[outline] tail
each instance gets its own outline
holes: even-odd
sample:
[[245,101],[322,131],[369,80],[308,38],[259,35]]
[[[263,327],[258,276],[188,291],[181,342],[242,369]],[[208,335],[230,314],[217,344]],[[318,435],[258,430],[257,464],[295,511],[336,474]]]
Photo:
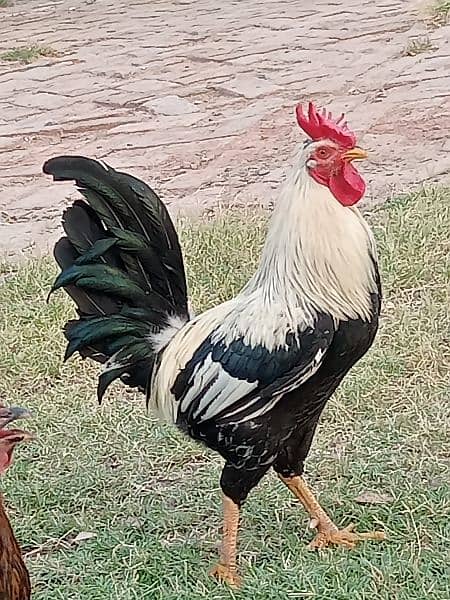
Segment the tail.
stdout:
[[109,384],[118,378],[131,387],[146,390],[158,352],[189,319],[186,280],[182,255],[177,234],[166,208],[153,190],[138,179],[91,159],[74,156],[63,156],[48,160],[43,167],[44,173],[52,175],[55,181],[74,180],[85,201],[77,200],[63,214],[63,225],[66,235],[55,244],[54,255],[61,269],[49,295],[62,286],[76,303],[79,318],[68,322],[64,329],[68,342],[65,360],[78,350],[82,357],[88,357],[105,364],[99,379],[97,393],[100,402]]

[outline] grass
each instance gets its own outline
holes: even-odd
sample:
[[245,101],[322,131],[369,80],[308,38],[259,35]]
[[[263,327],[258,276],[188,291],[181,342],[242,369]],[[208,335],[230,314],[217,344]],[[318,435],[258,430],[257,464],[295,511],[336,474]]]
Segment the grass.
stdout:
[[[0,396],[5,403],[28,406],[36,416],[29,426],[39,434],[39,442],[18,448],[15,465],[2,480],[3,491],[34,582],[34,600],[85,599],[94,600],[199,600],[287,599],[342,600],[440,600],[449,599],[449,487],[448,399],[449,363],[449,248],[450,190],[432,189],[397,199],[369,216],[378,240],[386,296],[381,330],[373,350],[352,372],[325,410],[307,466],[309,479],[338,523],[358,522],[361,530],[384,527],[390,539],[384,543],[366,543],[351,552],[341,549],[312,553],[305,550],[310,537],[306,516],[274,476],[268,476],[250,496],[244,510],[240,544],[240,567],[245,579],[241,592],[219,586],[207,576],[208,567],[215,562],[220,524],[219,479],[221,460],[166,426],[159,426],[146,414],[143,399],[117,386],[100,409],[94,400],[96,366],[77,360],[61,363],[64,346],[61,325],[74,311],[62,293],[47,305],[44,300],[56,269],[50,261],[30,262],[6,278],[0,289]],[[265,230],[265,219],[229,217],[207,225],[184,228],[182,239],[186,249],[194,304],[199,311],[234,294],[254,269]],[[387,495],[387,503],[359,505],[354,499],[365,490]],[[91,533],[89,540],[73,540],[81,532]]]
[[410,39],[404,49],[402,54],[405,56],[414,56],[431,51],[437,49],[433,45],[429,37],[422,37],[418,38]]
[[449,23],[450,15],[450,0],[439,0],[433,4],[431,8],[431,19],[434,25],[438,27],[445,25]]
[[29,64],[37,60],[42,57],[54,57],[58,55],[54,49],[48,46],[34,45],[22,46],[13,48],[0,54],[0,59],[4,61],[17,62],[24,64]]

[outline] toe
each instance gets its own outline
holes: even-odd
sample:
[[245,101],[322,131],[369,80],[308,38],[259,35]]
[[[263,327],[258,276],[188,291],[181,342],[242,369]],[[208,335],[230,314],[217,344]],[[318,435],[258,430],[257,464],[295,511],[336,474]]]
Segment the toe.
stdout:
[[354,531],[354,524],[351,524],[343,529],[335,531],[320,531],[310,543],[308,547],[311,549],[321,549],[330,545],[343,546],[344,548],[351,549],[355,548],[360,541],[368,539],[377,540],[383,540],[387,538],[384,532],[379,531],[364,533],[359,533]]
[[219,563],[214,567],[210,570],[210,575],[215,578],[219,581],[227,584],[232,587],[240,587],[241,583],[241,578],[237,573],[236,569],[231,569],[228,567]]
[[351,549],[355,548],[357,544],[357,539],[343,535],[342,535],[330,540],[331,543],[335,545],[343,546],[344,548]]

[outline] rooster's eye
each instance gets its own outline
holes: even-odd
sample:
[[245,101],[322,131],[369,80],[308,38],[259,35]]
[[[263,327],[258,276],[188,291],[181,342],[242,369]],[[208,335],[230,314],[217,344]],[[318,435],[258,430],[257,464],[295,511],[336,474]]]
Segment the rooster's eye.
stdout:
[[327,158],[329,155],[329,150],[325,148],[319,148],[317,151],[318,156],[321,158]]

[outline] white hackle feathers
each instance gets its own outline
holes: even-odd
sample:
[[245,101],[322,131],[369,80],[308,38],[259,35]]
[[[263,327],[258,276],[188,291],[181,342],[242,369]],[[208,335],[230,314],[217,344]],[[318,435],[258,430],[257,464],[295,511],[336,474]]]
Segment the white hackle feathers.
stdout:
[[158,353],[165,348],[176,334],[186,323],[186,319],[183,319],[176,315],[168,315],[167,320],[167,326],[156,333],[149,335],[149,341],[151,342],[152,348],[155,353]]
[[368,321],[371,309],[370,293],[377,291],[372,257],[376,258],[375,245],[371,231],[356,207],[346,207],[337,202],[327,187],[319,184],[306,172],[305,163],[313,145],[305,150],[299,169],[295,169],[285,184],[273,216],[259,268],[242,292],[251,294],[257,289],[263,291],[264,302],[268,304],[277,301],[296,309],[301,308],[304,313],[305,324],[312,324],[316,312],[327,312],[338,320],[361,318]]

